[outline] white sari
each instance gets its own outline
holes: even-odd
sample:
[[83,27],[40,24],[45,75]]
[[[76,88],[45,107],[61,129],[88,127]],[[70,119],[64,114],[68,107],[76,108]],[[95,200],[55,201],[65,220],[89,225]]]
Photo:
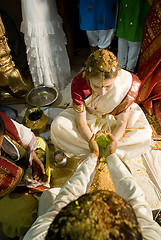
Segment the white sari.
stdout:
[[[152,159],[150,154],[152,138],[152,130],[142,110],[135,102],[130,105],[130,115],[124,135],[118,143],[116,153],[120,158],[126,162],[141,188],[144,190],[146,197],[152,209],[161,208],[161,186],[160,188],[161,182],[153,164],[155,158],[154,153]],[[111,114],[120,104],[131,88],[132,79],[131,74],[121,69],[119,76],[116,78],[114,87],[109,93],[99,97],[91,95],[85,102],[86,103],[87,121],[91,130],[94,134],[103,129],[111,132],[116,127],[117,121],[121,121],[122,114],[116,115]],[[89,149],[88,144],[81,135],[77,127],[76,120],[73,108],[68,108],[59,114],[52,123],[51,128],[51,138],[56,148],[62,149],[68,157],[85,155],[89,154]],[[160,165],[160,171],[161,169],[161,163]],[[146,166],[150,164],[150,167]],[[146,162],[150,163],[146,164]]]

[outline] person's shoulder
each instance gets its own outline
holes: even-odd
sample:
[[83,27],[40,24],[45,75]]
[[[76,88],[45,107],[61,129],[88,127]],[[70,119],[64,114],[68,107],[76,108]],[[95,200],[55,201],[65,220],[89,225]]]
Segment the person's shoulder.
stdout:
[[84,72],[84,70],[83,70],[80,72],[73,78],[72,85],[79,84],[81,83],[79,82],[83,83],[81,82],[86,82],[86,80],[83,76]]
[[126,70],[122,69],[120,69],[120,73],[119,73],[121,77],[131,78],[132,77],[132,73]]
[[136,83],[140,85],[141,83],[141,81],[138,76],[133,73],[123,69],[121,69],[120,72],[120,77],[123,78],[128,81],[128,80],[132,80],[132,84],[136,84]]
[[84,90],[90,89],[90,87],[86,79],[83,75],[84,74],[84,70],[82,71],[75,76],[72,82],[71,87],[71,91],[74,92],[78,92],[80,93],[86,91]]

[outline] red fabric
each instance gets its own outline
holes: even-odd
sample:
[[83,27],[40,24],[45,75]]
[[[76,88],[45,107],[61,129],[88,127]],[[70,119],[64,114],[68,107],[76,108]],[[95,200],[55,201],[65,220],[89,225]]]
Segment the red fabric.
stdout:
[[152,74],[152,76],[150,78],[150,84],[148,89],[147,87],[147,93],[146,98],[144,102],[144,104],[143,102],[145,108],[149,109],[153,108],[153,101],[155,101],[161,99],[161,63],[160,63],[157,68],[156,68]]
[[137,101],[139,104],[143,103],[144,107],[147,109],[152,109],[153,107],[153,101],[160,100],[161,98],[161,19],[158,14],[161,10],[161,1],[159,0],[155,0],[150,10],[146,20],[145,25],[142,42],[140,60],[139,62],[138,75],[142,82],[141,85],[138,96]]
[[34,188],[30,188],[26,186],[18,186],[12,191],[15,193],[25,193],[23,192],[32,194],[37,193],[41,193],[45,190],[49,189],[51,188],[43,185],[39,185],[41,186],[38,186]]
[[19,183],[21,179],[23,174],[23,170],[18,166],[11,162],[1,156],[0,157],[0,181],[0,197],[13,190],[14,187]]
[[92,94],[92,90],[90,86],[89,85],[86,80],[82,75],[84,71],[80,72],[77,76],[75,76],[72,82],[71,89],[71,94],[73,102],[76,105],[82,105],[85,99]]
[[17,130],[14,124],[10,118],[2,112],[0,112],[0,116],[1,116],[5,124],[5,129],[6,127],[5,134],[7,134],[12,139],[18,143],[22,146],[23,146],[22,142],[20,138]]

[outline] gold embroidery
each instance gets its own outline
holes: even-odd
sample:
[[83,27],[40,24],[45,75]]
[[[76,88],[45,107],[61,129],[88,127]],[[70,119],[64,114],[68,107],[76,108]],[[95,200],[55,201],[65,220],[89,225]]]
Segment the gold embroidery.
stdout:
[[91,12],[92,12],[92,5],[91,0],[88,7],[88,11]]
[[8,193],[14,189],[20,182],[24,173],[24,171],[21,167],[17,166],[9,161],[10,160],[5,159],[6,163],[9,162],[11,163],[9,164],[13,165],[13,170],[11,165],[11,169],[9,170],[8,171],[5,167],[1,166],[0,167],[0,197],[6,195],[4,194]]
[[148,80],[142,85],[139,91],[139,96],[137,98],[137,103],[139,104],[143,102],[147,97],[147,93],[149,89],[151,82],[151,80],[152,76],[150,76]]
[[9,171],[8,170],[3,168],[0,166],[0,186],[2,184],[9,173]]
[[85,111],[86,110],[86,106],[84,102],[82,105],[77,105],[73,103],[73,108],[75,111],[80,113]]
[[102,24],[103,26],[104,21],[104,17],[101,15],[99,21],[101,26]]
[[134,81],[131,88],[129,92],[125,98],[123,100],[111,113],[113,115],[117,115],[122,112],[128,108],[128,106],[130,106],[137,96],[139,87],[140,85],[140,80],[136,78],[136,80],[134,80]]

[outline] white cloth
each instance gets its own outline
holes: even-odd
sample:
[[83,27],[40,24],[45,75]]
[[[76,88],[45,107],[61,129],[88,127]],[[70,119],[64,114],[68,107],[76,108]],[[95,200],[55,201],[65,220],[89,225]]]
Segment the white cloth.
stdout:
[[[125,134],[119,142],[116,152],[120,157],[125,159],[137,157],[140,154],[144,153],[150,149],[151,137],[152,131],[150,126],[144,114],[141,109],[137,104],[133,103],[131,106],[131,112],[129,120],[127,126]],[[74,113],[74,109],[70,108],[60,113],[54,120],[51,125],[51,139],[55,146],[63,150],[67,156],[71,157],[76,156],[89,154],[89,150],[88,143],[84,139],[78,130]],[[115,127],[117,123],[118,117],[121,122],[121,114],[116,117],[110,114],[104,114],[102,117],[102,114],[97,112],[95,113],[87,112],[87,122],[91,129],[94,134],[98,132],[98,131],[102,129],[112,131]],[[102,104],[101,105],[103,109],[103,102],[100,101],[98,104]]]
[[33,81],[35,86],[44,85],[49,87],[56,86],[60,90],[65,88],[69,82],[69,78],[71,74],[69,60],[65,44],[66,44],[66,40],[65,35],[63,31],[62,24],[62,19],[58,14],[55,0],[22,0],[22,17],[21,30],[24,34],[24,38],[27,49],[27,55],[29,67],[31,72]]
[[[47,204],[45,196],[42,196],[47,194],[48,202],[50,202],[47,211],[47,206],[45,206],[46,212],[37,218],[35,222],[29,230],[24,237],[24,240],[41,240],[45,239],[48,229],[53,220],[60,210],[64,207],[71,201],[75,200],[87,191],[93,178],[95,170],[97,159],[90,153],[85,162],[83,162],[81,166],[75,174],[71,177],[60,191],[56,198],[55,197],[54,189],[51,189],[44,192],[41,197],[40,200],[41,207]],[[137,184],[135,180],[122,162],[117,156],[116,154],[111,154],[107,159],[108,166],[116,189],[117,194],[121,196],[131,204],[134,210],[141,228],[143,239],[150,240],[157,240],[161,239],[161,228],[157,223],[153,221],[151,210],[148,204],[145,200],[144,194]],[[41,201],[42,197],[45,201]]]
[[106,49],[105,48],[109,47],[114,37],[115,29],[110,29],[108,30],[100,30],[90,31],[86,31],[87,37],[88,37],[89,45],[94,47],[97,46],[102,49]]
[[[24,148],[27,152],[28,153],[29,161],[30,165],[32,165],[33,149],[34,151],[37,147],[37,141],[35,136],[31,130],[23,125],[11,119],[11,120],[15,126],[15,128],[16,128]],[[15,161],[20,159],[20,154],[18,149],[16,145],[5,135],[4,138],[2,145],[2,148],[5,152],[11,156],[14,161],[15,159]]]

